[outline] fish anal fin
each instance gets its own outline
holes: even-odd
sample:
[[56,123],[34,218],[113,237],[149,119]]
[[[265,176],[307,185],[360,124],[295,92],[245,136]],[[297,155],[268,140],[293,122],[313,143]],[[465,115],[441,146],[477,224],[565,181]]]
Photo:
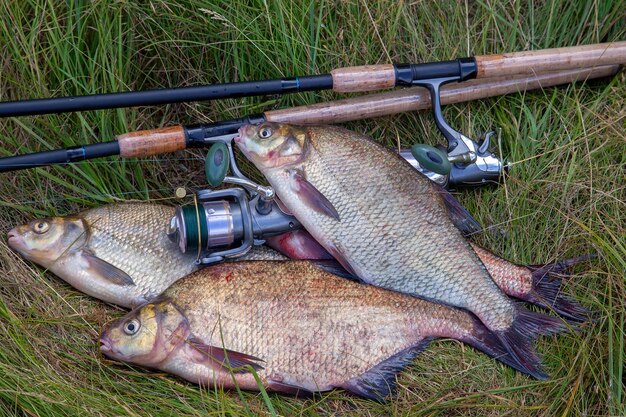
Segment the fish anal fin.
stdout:
[[296,192],[303,202],[313,210],[326,215],[338,221],[340,220],[339,214],[332,204],[316,187],[306,180],[301,170],[291,169],[289,172],[290,185],[293,191]]
[[395,390],[397,374],[405,368],[429,343],[433,339],[427,338],[422,340],[415,345],[399,352],[370,369],[364,373],[345,382],[340,387],[354,394],[373,400],[381,402]]
[[216,368],[222,368],[227,371],[232,371],[235,373],[246,373],[250,372],[249,366],[256,370],[260,370],[265,369],[256,362],[263,362],[262,359],[249,355],[220,347],[204,344],[191,336],[186,342],[197,352],[192,358],[197,362],[202,363],[211,362]]
[[363,281],[363,279],[356,273],[347,260],[345,255],[340,248],[338,248],[334,243],[330,243],[326,248],[333,258],[337,260],[346,271],[353,276]]
[[309,390],[302,387],[284,382],[282,378],[278,376],[274,376],[267,379],[265,385],[268,389],[272,391],[294,396],[298,398],[310,398],[315,394]]
[[88,250],[81,250],[79,255],[86,263],[86,267],[92,275],[98,276],[103,279],[117,285],[126,286],[134,286],[135,284],[131,277],[125,272],[96,256]]
[[344,268],[340,262],[334,259],[330,260],[311,260],[310,262],[315,266],[320,269],[324,271],[340,277],[356,281],[361,281],[358,277]]
[[448,215],[453,224],[461,231],[464,236],[470,236],[474,234],[482,232],[482,227],[478,222],[460,203],[452,194],[439,185],[433,183],[432,185],[437,193],[441,196],[447,210]]

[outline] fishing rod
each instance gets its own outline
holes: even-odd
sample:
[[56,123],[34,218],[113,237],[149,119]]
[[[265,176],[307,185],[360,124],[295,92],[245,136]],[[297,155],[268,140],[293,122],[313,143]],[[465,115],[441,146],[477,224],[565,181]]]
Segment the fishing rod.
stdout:
[[[278,79],[240,82],[129,92],[99,94],[67,97],[0,102],[0,117],[9,117],[152,105],[266,95],[311,91],[328,90],[344,93],[373,91],[395,87],[419,85],[438,90],[441,84],[453,81],[465,81],[473,78],[482,79],[505,76],[530,75],[546,72],[626,63],[626,41],[492,55],[485,55],[440,62],[396,65],[369,65],[334,69],[328,74],[312,75]],[[438,78],[440,83],[433,83]]]
[[[522,76],[476,80],[443,86],[439,95],[434,98],[427,89],[412,88],[305,106],[269,111],[262,114],[213,123],[191,126],[171,126],[158,129],[132,132],[117,136],[115,141],[4,158],[0,158],[0,172],[57,164],[68,163],[108,156],[143,157],[176,151],[194,147],[206,147],[222,142],[227,144],[232,166],[240,178],[245,178],[236,167],[230,143],[241,126],[249,123],[274,122],[298,124],[330,124],[394,114],[401,112],[423,110],[436,105],[435,118],[443,119],[438,124],[447,124],[441,115],[440,105],[475,100],[499,95],[614,75],[620,66],[614,65],[541,74],[533,76]],[[414,167],[439,184],[451,187],[467,184],[477,185],[497,180],[505,166],[490,152],[488,139],[479,144],[454,131],[463,141],[460,148],[466,150],[453,155],[435,148],[419,145],[413,147],[413,155],[404,150],[404,155]]]

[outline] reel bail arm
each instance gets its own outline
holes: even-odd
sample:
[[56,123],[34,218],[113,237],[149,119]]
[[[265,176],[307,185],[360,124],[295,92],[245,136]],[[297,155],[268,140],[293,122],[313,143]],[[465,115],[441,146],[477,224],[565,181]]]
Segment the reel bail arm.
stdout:
[[482,142],[479,144],[450,126],[443,116],[441,105],[441,86],[454,81],[464,81],[463,75],[413,81],[413,85],[425,87],[429,90],[432,106],[432,110],[436,125],[448,142],[446,152],[426,145],[418,145],[411,148],[411,152],[419,166],[438,175],[431,179],[443,185],[451,184],[460,185],[480,185],[490,182],[498,182],[503,173],[508,169],[508,165],[501,160],[493,153],[489,151],[490,139],[494,132],[488,132]]

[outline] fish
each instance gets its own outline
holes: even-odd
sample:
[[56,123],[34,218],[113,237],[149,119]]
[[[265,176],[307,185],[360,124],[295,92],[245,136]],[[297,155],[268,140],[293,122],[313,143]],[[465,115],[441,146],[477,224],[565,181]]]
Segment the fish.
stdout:
[[541,379],[548,378],[540,369],[541,360],[532,343],[539,335],[561,332],[567,327],[561,319],[530,311],[507,297],[497,286],[463,234],[467,226],[467,213],[453,197],[442,188],[414,169],[400,156],[365,136],[336,126],[300,126],[272,123],[242,126],[234,140],[238,148],[265,176],[284,205],[316,240],[351,273],[366,283],[471,311],[499,338],[508,351],[529,374]]
[[[533,304],[537,306],[554,312],[574,322],[582,322],[589,318],[590,312],[576,301],[564,294],[561,287],[562,283],[561,278],[568,276],[569,272],[575,265],[591,260],[594,255],[585,255],[540,265],[519,265],[497,256],[490,251],[473,242],[469,243],[484,265],[497,286],[507,295]],[[299,229],[266,239],[267,245],[291,259],[327,260],[334,259],[305,229]]]
[[[101,206],[68,216],[37,219],[8,231],[8,244],[25,258],[39,265],[53,273],[81,292],[109,303],[128,308],[144,303],[156,297],[174,282],[198,269],[195,254],[182,254],[176,243],[169,240],[166,231],[176,208],[164,205],[148,203],[122,203]],[[239,260],[284,260],[288,258],[267,247],[255,246]]]
[[195,255],[181,253],[177,245],[169,240],[166,233],[166,227],[174,213],[174,208],[163,205],[144,203],[126,203],[106,205],[64,217],[52,217],[34,220],[27,224],[16,227],[7,233],[9,246],[26,258],[53,273],[81,292],[109,303],[128,308],[144,303],[158,295],[175,281],[196,270]]
[[473,315],[463,310],[429,302],[418,298],[340,278],[321,269],[309,261],[248,261],[212,265],[176,282],[154,300],[105,325],[100,335],[100,351],[109,358],[167,372],[197,384],[251,390],[259,390],[255,372],[265,389],[282,393],[301,395],[341,388],[370,399],[382,400],[392,392],[397,375],[433,338],[452,338],[466,343],[509,365],[519,368],[495,336]]

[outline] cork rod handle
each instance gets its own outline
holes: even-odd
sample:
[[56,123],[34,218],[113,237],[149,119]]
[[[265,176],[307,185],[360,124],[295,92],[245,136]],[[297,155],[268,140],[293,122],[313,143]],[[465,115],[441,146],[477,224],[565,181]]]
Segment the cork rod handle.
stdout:
[[[415,87],[335,101],[265,112],[266,119],[272,122],[302,124],[331,124],[383,116],[404,112],[428,109],[431,105],[429,92],[425,88]],[[441,96],[441,104],[448,104],[476,100],[506,94],[540,88],[544,88],[562,84],[614,75],[619,69],[618,65],[562,71],[527,76],[503,77],[449,84],[442,87]]]
[[183,127],[179,125],[150,130],[145,130],[126,133],[115,137],[119,144],[120,152],[120,156],[125,157],[143,157],[165,153],[173,152],[185,149],[186,145],[185,135]]
[[334,91],[343,93],[350,92],[360,92],[392,88],[395,86],[395,70],[393,65],[371,65],[352,67],[341,68],[331,71]]
[[567,70],[617,64],[626,64],[626,41],[608,43],[559,48],[492,55],[477,56],[476,60],[478,68],[477,78],[484,78],[497,77],[521,74],[536,74],[553,71]]

